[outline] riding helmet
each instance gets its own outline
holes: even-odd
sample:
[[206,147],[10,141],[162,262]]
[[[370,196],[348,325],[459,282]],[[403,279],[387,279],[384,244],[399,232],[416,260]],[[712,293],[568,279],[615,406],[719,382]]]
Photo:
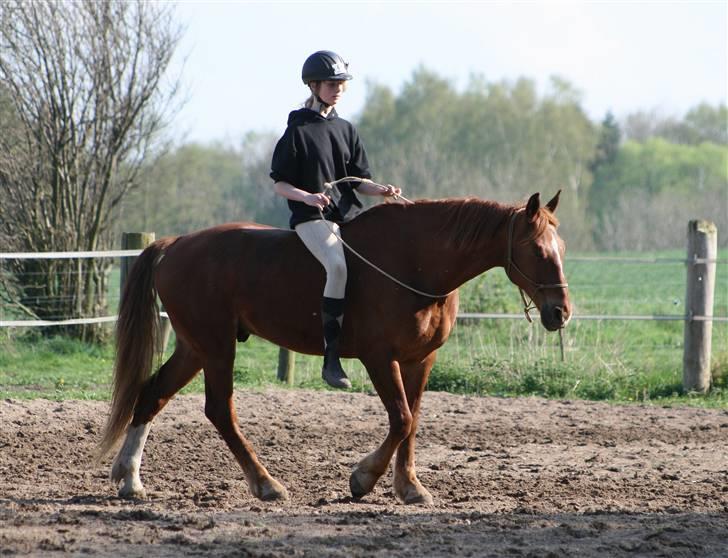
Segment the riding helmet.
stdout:
[[314,81],[336,80],[341,81],[352,79],[352,75],[348,73],[348,65],[341,56],[331,51],[322,50],[314,53],[308,57],[304,63],[302,70],[302,78],[304,85]]

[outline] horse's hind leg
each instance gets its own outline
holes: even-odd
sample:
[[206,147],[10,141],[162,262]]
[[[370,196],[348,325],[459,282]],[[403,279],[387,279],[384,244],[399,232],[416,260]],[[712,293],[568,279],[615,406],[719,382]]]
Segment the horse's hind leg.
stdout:
[[421,362],[402,366],[402,374],[406,394],[412,416],[412,425],[409,435],[398,448],[394,469],[394,490],[397,497],[406,504],[433,504],[433,499],[430,493],[421,484],[416,476],[415,463],[415,439],[420,413],[420,405],[424,389],[431,369],[435,360],[435,353],[433,352]]
[[151,427],[151,422],[171,398],[176,393],[190,381],[201,368],[201,363],[198,357],[178,338],[174,353],[162,367],[147,382],[142,389],[135,407],[133,419],[128,428],[125,440],[112,465],[111,479],[119,485],[119,496],[123,498],[145,498],[145,491],[140,478],[140,467],[145,443]]
[[378,362],[370,360],[364,363],[375,387],[388,413],[389,419],[389,432],[383,443],[373,452],[360,461],[350,477],[350,487],[352,495],[357,498],[371,492],[379,478],[385,473],[394,453],[402,441],[408,437],[411,429],[412,417],[407,401],[398,363],[392,360],[385,360]]
[[269,474],[265,467],[259,462],[252,446],[239,430],[237,418],[232,397],[233,393],[232,373],[234,354],[234,346],[233,353],[230,357],[212,359],[204,364],[205,382],[205,414],[216,428],[234,455],[244,472],[251,492],[256,497],[262,500],[288,499],[287,490]]

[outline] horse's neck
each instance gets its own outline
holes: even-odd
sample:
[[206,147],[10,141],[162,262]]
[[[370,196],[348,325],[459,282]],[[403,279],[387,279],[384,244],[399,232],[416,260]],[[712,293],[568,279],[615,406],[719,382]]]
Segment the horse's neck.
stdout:
[[397,228],[401,233],[407,253],[418,261],[428,262],[422,272],[435,275],[438,292],[450,292],[488,269],[504,264],[506,236],[503,231],[508,210],[499,206],[489,206],[476,201],[459,213],[453,209],[453,204],[462,202],[443,201],[416,205],[399,212]]
[[496,266],[503,265],[505,258],[505,236],[502,232],[503,215],[495,213],[490,213],[486,216],[478,216],[478,219],[469,219],[479,212],[475,211],[466,218],[444,220],[438,239],[446,255],[443,259],[443,264],[447,265],[452,273],[452,284],[447,287],[453,289],[460,286],[469,280]]

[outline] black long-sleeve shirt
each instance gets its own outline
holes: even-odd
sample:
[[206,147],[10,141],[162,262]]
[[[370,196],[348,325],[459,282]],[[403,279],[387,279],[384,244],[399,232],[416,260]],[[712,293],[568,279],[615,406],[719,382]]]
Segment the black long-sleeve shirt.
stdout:
[[[338,116],[333,108],[326,118],[313,110],[304,108],[289,113],[287,129],[276,145],[272,159],[270,177],[275,181],[284,181],[299,189],[312,193],[323,193],[323,184],[348,176],[371,178],[366,153],[356,130],[352,124]],[[337,207],[330,205],[323,211],[325,219],[342,222],[352,205],[362,206],[353,191],[360,182],[344,182],[337,185],[342,195]],[[302,202],[288,200],[288,205],[292,213],[290,220],[290,228],[307,221],[320,219],[319,210]]]

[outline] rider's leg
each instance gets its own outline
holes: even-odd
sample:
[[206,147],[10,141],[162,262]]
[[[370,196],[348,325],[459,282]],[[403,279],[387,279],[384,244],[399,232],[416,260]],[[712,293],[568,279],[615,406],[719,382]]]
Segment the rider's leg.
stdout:
[[329,385],[339,388],[350,388],[351,384],[342,368],[339,357],[339,343],[344,311],[347,273],[345,256],[343,246],[338,238],[339,228],[335,223],[318,220],[300,224],[295,229],[298,235],[309,250],[319,261],[326,271],[326,282],[322,304],[322,321],[324,336],[324,364],[322,370],[322,376]]

